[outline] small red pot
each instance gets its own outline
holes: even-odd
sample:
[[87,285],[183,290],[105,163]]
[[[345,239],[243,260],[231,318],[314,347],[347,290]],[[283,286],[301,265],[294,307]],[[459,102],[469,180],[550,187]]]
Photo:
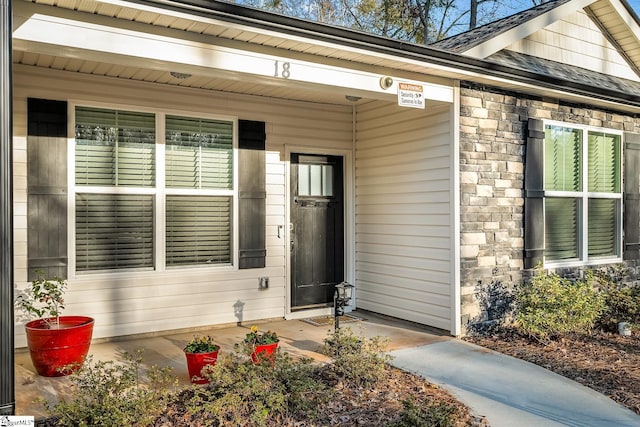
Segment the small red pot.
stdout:
[[201,377],[203,369],[207,366],[213,366],[216,364],[219,350],[218,351],[203,353],[191,353],[185,352],[185,353],[189,375],[192,383],[197,384],[206,384],[209,382],[205,377]]
[[270,344],[256,345],[251,355],[251,358],[254,364],[260,363],[266,360],[273,366],[275,362],[276,352],[279,343],[277,342]]
[[48,377],[52,377],[68,375],[82,366],[88,352],[91,342],[94,323],[94,318],[83,316],[59,316],[59,328],[50,328],[47,322],[55,319],[38,319],[27,323],[25,327],[31,359],[38,374]]

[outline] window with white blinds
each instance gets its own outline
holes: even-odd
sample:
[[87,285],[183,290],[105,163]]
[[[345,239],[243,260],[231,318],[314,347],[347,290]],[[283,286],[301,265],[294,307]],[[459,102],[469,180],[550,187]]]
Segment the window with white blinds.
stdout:
[[545,124],[544,166],[545,204],[544,208],[545,240],[545,260],[553,262],[578,261],[586,261],[597,258],[617,258],[621,256],[622,215],[621,168],[621,133],[590,129],[586,127],[559,124]]
[[166,200],[166,266],[197,264],[218,264],[231,262],[231,223],[232,201],[231,197],[213,196],[167,195]]
[[[232,227],[234,190],[234,122],[201,118],[77,106],[75,112],[75,265],[78,272],[121,269],[166,268],[190,265],[232,264]],[[156,125],[158,116],[164,123],[164,134],[159,134]],[[156,149],[162,143],[164,150]],[[158,162],[165,167],[157,168]]]
[[172,116],[166,116],[166,187],[178,188],[209,189],[231,189],[233,185],[233,123],[229,122]]
[[76,271],[82,271],[153,267],[154,238],[153,196],[109,194],[76,194],[75,224],[76,260]]
[[75,158],[75,169],[76,185],[150,187],[155,185],[155,114],[82,107],[77,107],[75,133],[76,141]]

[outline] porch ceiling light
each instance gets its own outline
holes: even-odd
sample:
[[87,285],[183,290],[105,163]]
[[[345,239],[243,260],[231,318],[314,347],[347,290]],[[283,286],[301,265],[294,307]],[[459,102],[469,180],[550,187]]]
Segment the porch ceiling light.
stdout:
[[361,97],[350,95],[345,95],[345,99],[351,102],[356,102],[362,99]]
[[173,77],[182,80],[192,77],[192,75],[191,74],[176,72],[171,71],[170,74]]
[[352,297],[353,293],[354,285],[344,282],[335,285],[334,296],[334,317],[335,323],[334,323],[336,332],[339,328],[339,316],[344,315],[344,307],[348,305]]

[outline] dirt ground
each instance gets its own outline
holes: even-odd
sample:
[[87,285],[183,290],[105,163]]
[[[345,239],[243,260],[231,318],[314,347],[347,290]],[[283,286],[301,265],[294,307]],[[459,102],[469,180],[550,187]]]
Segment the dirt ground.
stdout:
[[582,384],[609,397],[624,406],[640,414],[640,335],[636,330],[631,337],[599,331],[588,334],[573,335],[543,343],[523,337],[512,330],[506,329],[485,336],[467,337],[466,340],[487,348],[536,364]]

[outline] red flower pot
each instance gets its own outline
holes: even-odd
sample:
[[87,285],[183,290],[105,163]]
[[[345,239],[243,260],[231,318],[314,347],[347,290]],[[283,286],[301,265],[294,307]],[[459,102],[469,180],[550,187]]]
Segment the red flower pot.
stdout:
[[81,367],[87,355],[91,342],[94,323],[94,318],[83,316],[60,316],[58,328],[50,328],[46,320],[50,322],[54,319],[39,319],[27,323],[25,327],[31,359],[36,370],[41,376],[53,377],[67,375]]
[[206,384],[209,382],[205,377],[201,377],[203,368],[209,365],[213,367],[216,363],[219,351],[213,351],[215,352],[199,353],[191,353],[185,352],[189,375],[192,383],[199,384]]
[[268,361],[273,366],[275,362],[276,352],[279,343],[277,342],[270,344],[256,345],[251,355],[251,358],[254,364],[262,363],[260,362],[264,361]]

